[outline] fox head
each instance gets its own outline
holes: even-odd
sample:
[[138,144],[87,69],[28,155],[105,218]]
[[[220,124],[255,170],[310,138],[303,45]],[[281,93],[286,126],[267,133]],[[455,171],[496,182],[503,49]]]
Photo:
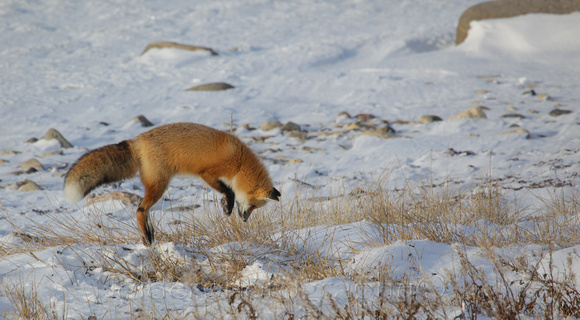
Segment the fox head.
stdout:
[[263,206],[269,201],[279,201],[279,196],[280,198],[281,194],[276,188],[267,189],[263,188],[258,190],[252,195],[248,195],[248,198],[243,201],[237,199],[238,214],[245,223],[251,215],[254,210]]

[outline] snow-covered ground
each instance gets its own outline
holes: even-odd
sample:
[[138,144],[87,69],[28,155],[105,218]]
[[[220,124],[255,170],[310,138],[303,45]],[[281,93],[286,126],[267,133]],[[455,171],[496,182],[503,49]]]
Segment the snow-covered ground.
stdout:
[[[296,197],[311,198],[313,188],[299,189],[305,185],[315,186],[317,196],[331,194],[337,187],[349,190],[388,172],[387,187],[392,188],[453,180],[466,191],[486,181],[498,181],[525,208],[535,208],[549,195],[578,193],[577,176],[580,169],[580,115],[577,107],[580,100],[580,13],[561,15],[534,14],[507,19],[473,22],[467,40],[454,47],[454,31],[461,12],[478,1],[453,0],[345,1],[151,1],[33,1],[7,0],[0,2],[0,152],[0,205],[0,240],[4,247],[19,243],[14,228],[23,234],[35,225],[54,223],[59,215],[68,215],[82,223],[94,218],[92,208],[64,203],[62,173],[87,150],[131,138],[148,129],[132,119],[142,114],[156,126],[185,120],[228,130],[232,118],[236,133],[261,156],[285,202]],[[112,318],[136,315],[136,308],[155,308],[155,314],[182,314],[227,304],[228,294],[201,290],[178,281],[145,283],[109,277],[95,257],[103,257],[103,249],[138,265],[148,250],[135,241],[126,247],[73,244],[30,253],[6,254],[0,261],[0,281],[5,284],[20,282],[35,287],[42,301],[71,318]],[[408,274],[408,268],[426,274],[442,274],[458,264],[454,245],[429,241],[398,242],[378,248],[354,246],[378,227],[363,221],[353,225],[325,226],[292,232],[315,234],[312,246],[325,254],[353,261],[344,268],[372,270],[379,262],[391,264],[394,276]],[[361,290],[372,296],[378,288],[353,289],[357,284],[341,277],[301,284],[310,297],[324,302],[328,291],[338,301],[347,301],[346,292]],[[175,179],[166,196],[182,205],[208,205],[202,200],[215,194],[199,181]],[[276,267],[256,258],[243,270],[237,285],[257,284],[277,273]],[[170,41],[213,48],[219,55],[168,48],[143,51],[153,41]],[[113,201],[101,203],[100,212],[112,212],[111,219],[131,224],[133,207]],[[291,138],[279,129],[264,131],[259,125],[272,120],[297,123],[305,134]],[[356,129],[356,114],[371,114],[377,118],[361,123],[384,128],[386,120],[397,133],[389,138],[380,130]],[[171,243],[157,243],[157,249],[176,259],[197,259],[190,252]],[[194,85],[224,81],[236,87],[226,91],[185,91]],[[63,149],[57,140],[41,139],[51,127],[59,131],[75,147]],[[484,106],[485,118],[448,119],[475,106]],[[36,172],[16,174],[20,164],[34,157],[44,166]],[[118,185],[118,190],[142,194],[141,184],[135,178]],[[42,190],[24,192],[13,187],[25,179],[33,180]],[[157,224],[168,223],[165,212],[170,202],[161,200],[156,211]],[[570,252],[578,260],[574,247],[555,251],[556,264],[564,264]],[[506,249],[507,256],[544,249],[527,247]],[[0,295],[0,314],[14,308],[6,297]],[[436,115],[444,121],[419,123],[421,115]],[[476,248],[467,250],[491,274],[490,263],[477,259]],[[236,251],[236,243],[215,250]],[[333,234],[334,245],[327,244],[327,234]]]

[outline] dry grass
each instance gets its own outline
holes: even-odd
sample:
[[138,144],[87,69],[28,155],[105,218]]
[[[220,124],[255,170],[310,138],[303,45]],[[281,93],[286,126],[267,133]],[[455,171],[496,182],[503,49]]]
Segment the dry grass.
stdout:
[[[565,195],[559,191],[533,211],[519,206],[515,198],[500,186],[490,184],[474,191],[459,190],[451,183],[438,186],[408,186],[400,190],[386,190],[384,178],[351,190],[342,189],[330,195],[301,194],[278,205],[271,205],[255,212],[247,224],[236,217],[225,218],[216,204],[201,206],[202,214],[196,211],[184,212],[180,223],[157,227],[157,241],[173,243],[187,253],[188,259],[174,259],[152,248],[145,257],[147,268],[138,267],[121,253],[108,251],[95,259],[102,262],[100,267],[122,279],[127,278],[142,284],[161,281],[185,284],[206,291],[229,294],[227,301],[215,302],[217,312],[254,319],[270,306],[278,315],[288,319],[305,317],[319,319],[334,318],[407,319],[448,317],[449,307],[465,306],[460,318],[476,319],[478,314],[507,319],[545,314],[551,319],[560,316],[576,317],[580,314],[580,298],[572,274],[566,280],[558,280],[552,275],[538,275],[537,265],[543,256],[534,261],[504,260],[492,249],[536,244],[561,248],[580,244],[580,232],[576,222],[579,211],[577,195]],[[327,234],[323,240],[314,241],[310,233],[297,231],[323,226],[333,227],[363,220],[370,222],[380,231],[380,237],[368,235],[367,247],[384,246],[398,241],[418,239],[480,248],[492,263],[500,281],[494,283],[463,254],[460,258],[459,275],[448,275],[445,281],[452,286],[452,293],[443,296],[435,285],[423,284],[419,291],[412,278],[391,278],[390,266],[384,265],[379,277],[344,271],[346,261],[328,256],[312,243],[333,243],[334,233]],[[92,244],[109,248],[139,241],[135,226],[130,218],[112,223],[109,218],[97,211],[87,211],[90,223],[80,222],[73,213],[62,212],[52,216],[54,222],[14,233],[22,240],[20,245],[2,246],[2,256],[20,252],[33,252],[53,247]],[[41,303],[33,287],[2,282],[1,293],[11,301],[16,315],[24,319],[33,314],[41,314],[52,320],[57,314]],[[257,260],[269,262],[272,257],[283,260],[271,261],[284,266],[283,276],[266,284],[245,289],[235,285],[242,270]],[[304,291],[303,284],[333,277],[348,279],[359,288],[348,292],[345,300],[326,295],[316,302]],[[136,319],[165,318],[196,318],[204,313],[164,313],[162,309],[149,312],[143,306],[130,316]],[[126,214],[131,217],[133,208],[127,208]],[[520,284],[509,279],[523,279]],[[236,250],[225,250],[235,244]],[[310,193],[312,186],[303,186]],[[366,299],[367,293],[375,298]]]

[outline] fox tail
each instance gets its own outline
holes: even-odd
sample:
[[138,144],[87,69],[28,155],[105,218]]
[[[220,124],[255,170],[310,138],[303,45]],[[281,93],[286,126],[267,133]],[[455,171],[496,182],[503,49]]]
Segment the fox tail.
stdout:
[[116,182],[133,177],[137,174],[138,168],[138,160],[134,155],[129,141],[122,141],[121,143],[109,145],[96,149],[85,154],[73,165],[65,176],[64,191],[65,196],[70,203],[75,203],[79,201],[91,191],[96,188],[104,184]]

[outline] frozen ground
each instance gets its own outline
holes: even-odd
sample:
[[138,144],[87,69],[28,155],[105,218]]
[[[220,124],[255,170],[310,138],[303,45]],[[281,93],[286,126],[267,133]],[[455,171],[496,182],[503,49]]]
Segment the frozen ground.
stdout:
[[[232,116],[236,131],[263,159],[284,199],[313,196],[311,185],[316,187],[316,195],[328,195],[341,188],[349,190],[388,173],[388,188],[454,181],[467,191],[486,181],[497,181],[526,208],[533,208],[549,195],[578,192],[577,177],[580,167],[580,116],[577,108],[580,97],[580,13],[559,16],[538,14],[473,23],[467,40],[459,46],[453,47],[455,26],[462,11],[479,1],[450,0],[350,1],[173,1],[166,4],[152,1],[4,1],[0,5],[0,150],[17,152],[0,154],[1,242],[7,246],[20,242],[13,227],[24,233],[34,224],[54,223],[54,216],[66,213],[82,222],[93,219],[89,209],[64,203],[61,174],[86,150],[128,139],[148,129],[131,119],[143,114],[155,125],[182,121],[197,122],[227,130]],[[107,250],[137,265],[148,251],[136,242],[123,247],[75,244],[28,254],[7,254],[0,261],[0,276],[2,283],[25,282],[36,288],[42,300],[71,317],[113,318],[127,316],[136,309],[155,305],[159,314],[174,312],[216,308],[228,298],[218,292],[201,291],[179,282],[140,283],[129,280],[110,279],[96,258]],[[391,264],[395,275],[409,274],[407,269],[438,275],[458,263],[454,245],[429,241],[399,242],[377,248],[351,246],[378,227],[361,221],[355,224],[294,231],[319,234],[320,243],[311,244],[327,256],[353,260],[346,268],[371,270],[380,261]],[[166,196],[182,205],[208,204],[203,200],[214,195],[198,181],[175,179]],[[355,121],[338,114],[370,114],[389,123],[396,133],[391,139],[344,128]],[[325,289],[342,302],[354,284],[343,278],[331,278],[302,285],[311,297],[323,299]],[[244,271],[237,285],[255,284],[277,272],[276,267],[255,258]],[[297,122],[307,134],[300,139],[286,136],[279,130],[262,131],[259,124],[272,120]],[[152,49],[141,55],[148,42],[167,41],[210,47],[220,55],[171,49]],[[110,201],[98,208],[112,212],[115,221],[131,224],[133,207]],[[39,156],[62,148],[56,140],[25,141],[33,137],[42,138],[49,128],[56,128],[73,146],[56,155]],[[237,88],[218,92],[184,91],[191,86],[211,82],[228,82]],[[447,120],[462,111],[478,105],[485,107],[486,119]],[[159,243],[157,248],[178,259],[195,259],[194,255],[171,243]],[[44,167],[36,173],[16,175],[19,164],[36,157]],[[176,218],[165,210],[172,202],[162,200],[155,215],[160,225]],[[43,190],[24,192],[11,187],[26,178],[35,181]],[[136,179],[119,184],[118,189],[142,194],[140,182]],[[506,248],[508,257],[543,248]],[[562,265],[574,248],[561,248],[555,253]],[[437,115],[445,121],[419,124],[421,115]],[[0,314],[13,308],[6,297],[0,296]],[[549,113],[556,109],[572,111],[555,117]],[[327,244],[327,234],[333,234],[333,243]],[[492,274],[489,263],[479,261]],[[476,259],[476,249],[466,251]],[[236,250],[235,242],[224,250]],[[520,132],[504,133],[521,127]]]

